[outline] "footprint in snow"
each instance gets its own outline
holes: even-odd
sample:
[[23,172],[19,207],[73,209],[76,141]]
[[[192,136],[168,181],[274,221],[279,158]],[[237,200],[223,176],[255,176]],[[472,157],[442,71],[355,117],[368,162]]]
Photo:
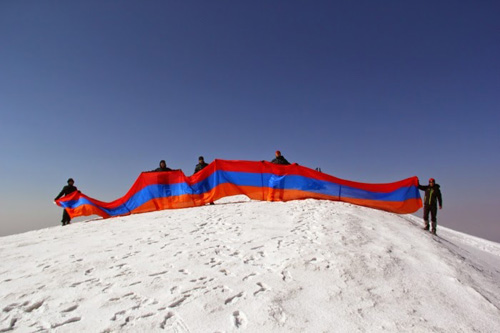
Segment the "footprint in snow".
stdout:
[[233,312],[232,320],[233,324],[236,328],[245,328],[247,324],[247,319],[244,313],[240,311],[237,311]]
[[177,315],[172,312],[168,312],[165,316],[163,320],[160,324],[160,328],[163,330],[166,330],[170,332],[180,332],[178,333],[186,332],[190,332],[189,328],[185,323],[180,316]]
[[252,273],[248,275],[243,278],[242,281],[245,281],[257,275],[256,273]]
[[254,291],[254,296],[255,296],[260,293],[263,292],[264,292],[270,289],[268,286],[263,283],[259,282],[256,284],[261,288],[259,289],[255,292]]
[[190,294],[185,294],[183,297],[175,301],[171,304],[170,303],[169,308],[174,308],[179,306],[191,296]]
[[149,274],[150,277],[153,277],[161,275],[168,273],[168,271],[162,271],[160,272]]
[[225,300],[225,305],[234,303],[242,297],[244,297],[246,294],[243,292],[241,292]]
[[74,305],[64,310],[61,311],[64,312],[65,312],[65,313],[74,311],[75,310],[78,308],[78,305]]
[[44,301],[44,300],[37,302],[29,306],[25,309],[25,312],[31,313],[33,311],[39,308],[43,305]]
[[285,270],[281,272],[282,278],[282,280],[286,282],[287,281],[291,281],[292,279],[292,277],[289,271]]
[[81,319],[81,317],[73,317],[61,323],[54,324],[50,327],[53,328],[55,328],[68,324],[80,321]]

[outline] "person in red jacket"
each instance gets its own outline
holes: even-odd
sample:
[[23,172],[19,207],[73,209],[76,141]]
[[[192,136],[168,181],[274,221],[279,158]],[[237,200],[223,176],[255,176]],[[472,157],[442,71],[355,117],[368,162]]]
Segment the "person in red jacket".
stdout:
[[[77,191],[77,189],[74,185],[74,181],[71,177],[67,180],[68,185],[64,186],[60,193],[59,194],[54,200],[55,201],[64,196],[66,196],[76,191]],[[64,209],[62,219],[62,225],[64,226],[68,224],[70,224],[71,219],[66,209]]]
[[439,209],[442,209],[442,197],[440,189],[440,185],[436,184],[434,178],[429,178],[429,186],[418,185],[418,189],[425,191],[424,202],[424,214],[423,216],[425,225],[424,228],[425,230],[429,230],[429,214],[431,215],[432,227],[431,232],[436,235],[437,221],[437,207],[439,202]]

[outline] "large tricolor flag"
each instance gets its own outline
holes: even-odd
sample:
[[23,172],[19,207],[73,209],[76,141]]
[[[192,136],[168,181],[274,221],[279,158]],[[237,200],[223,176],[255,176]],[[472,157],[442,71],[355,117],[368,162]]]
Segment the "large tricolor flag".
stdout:
[[285,201],[311,198],[345,202],[400,214],[413,213],[423,206],[418,187],[418,178],[414,177],[392,183],[380,184],[369,184],[343,180],[296,164],[288,165],[278,165],[263,161],[241,161],[215,160],[201,171],[187,178],[182,171],[154,172],[143,172],[124,196],[112,202],[99,201],[79,192],[75,192],[58,200],[57,204],[66,209],[71,217],[98,215],[104,218],[160,210],[200,206],[227,196],[244,195],[254,200],[273,201]]

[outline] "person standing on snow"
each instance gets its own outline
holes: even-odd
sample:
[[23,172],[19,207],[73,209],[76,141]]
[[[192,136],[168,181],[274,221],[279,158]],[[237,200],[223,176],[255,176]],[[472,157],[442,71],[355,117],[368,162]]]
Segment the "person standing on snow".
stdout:
[[168,171],[172,171],[172,169],[168,168],[166,165],[166,164],[165,160],[161,160],[159,164],[159,168],[155,169],[154,172]]
[[290,163],[282,156],[280,151],[278,149],[275,153],[276,158],[272,160],[271,163],[283,165],[290,165]]
[[425,191],[424,202],[424,214],[423,216],[425,224],[424,229],[429,231],[429,212],[431,216],[432,226],[431,232],[436,235],[437,221],[437,206],[439,202],[439,209],[442,209],[442,197],[440,189],[440,185],[436,184],[434,178],[429,178],[429,186],[418,185],[419,190]]
[[[72,193],[76,191],[77,191],[77,189],[74,185],[74,181],[71,177],[67,180],[68,185],[64,186],[62,190],[59,194],[54,200],[55,201],[64,196],[67,196]],[[71,219],[66,209],[64,209],[62,219],[62,225],[64,226],[68,224],[70,224]]]
[[204,161],[204,157],[203,156],[199,156],[199,162],[196,166],[194,172],[195,173],[199,172],[200,171],[207,166],[209,165]]
[[[194,173],[195,174],[205,168],[205,167],[209,165],[204,161],[204,157],[203,156],[199,156],[198,163],[195,168]],[[214,205],[214,202],[212,201],[211,200],[210,205]]]

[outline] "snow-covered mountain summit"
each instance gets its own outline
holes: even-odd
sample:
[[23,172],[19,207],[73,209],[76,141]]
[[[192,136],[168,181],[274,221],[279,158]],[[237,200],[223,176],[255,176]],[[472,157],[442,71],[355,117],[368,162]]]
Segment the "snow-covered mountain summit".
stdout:
[[286,202],[257,202],[239,198],[227,198],[213,206],[164,211],[50,228],[0,238],[0,331],[110,332],[115,331],[227,332],[368,332],[379,331],[492,332],[500,330],[500,244],[491,242],[438,227],[439,238],[423,231],[420,219],[409,215],[403,216],[337,202],[310,200]]

